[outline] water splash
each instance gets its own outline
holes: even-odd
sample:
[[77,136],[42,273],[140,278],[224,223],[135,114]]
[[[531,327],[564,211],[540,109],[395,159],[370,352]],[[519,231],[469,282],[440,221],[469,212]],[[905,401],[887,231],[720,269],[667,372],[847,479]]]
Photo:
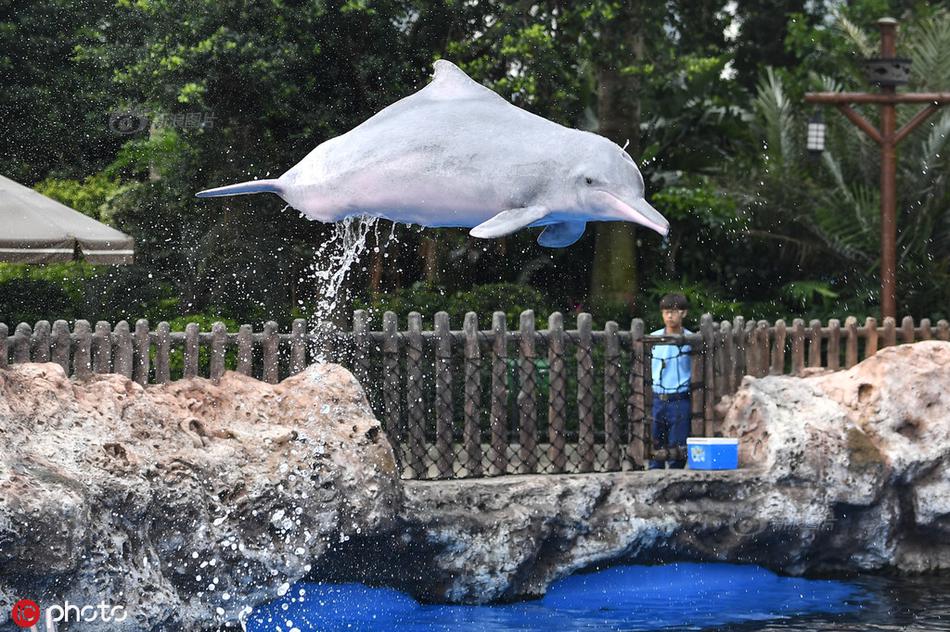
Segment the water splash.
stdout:
[[316,304],[309,320],[314,347],[311,351],[314,361],[319,363],[326,362],[327,337],[332,334],[325,323],[332,321],[339,307],[349,301],[352,292],[345,282],[352,267],[368,249],[367,238],[371,232],[377,233],[379,218],[360,216],[347,218],[332,225],[332,232],[329,238],[320,245],[314,255],[314,263],[307,269],[315,283],[316,295]]

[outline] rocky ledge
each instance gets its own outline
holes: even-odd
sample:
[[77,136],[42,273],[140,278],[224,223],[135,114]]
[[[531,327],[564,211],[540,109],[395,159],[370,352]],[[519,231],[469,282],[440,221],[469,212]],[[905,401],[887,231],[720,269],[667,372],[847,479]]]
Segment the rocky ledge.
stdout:
[[429,482],[397,480],[392,452],[359,387],[344,369],[323,364],[274,386],[229,373],[217,384],[199,378],[144,389],[120,376],[99,376],[83,383],[68,380],[56,364],[22,365],[0,372],[0,436],[6,449],[0,457],[0,608],[7,610],[21,596],[48,603],[122,603],[130,614],[127,630],[192,629],[235,623],[246,609],[281,594],[297,579],[357,580],[403,588],[419,598],[471,603],[526,598],[542,594],[550,582],[578,570],[622,562],[652,562],[677,559],[754,562],[791,574],[892,570],[917,572],[950,567],[950,348],[946,341],[887,348],[850,370],[804,377],[746,378],[738,394],[722,405],[724,435],[740,437],[742,470],[728,472],[641,472]]

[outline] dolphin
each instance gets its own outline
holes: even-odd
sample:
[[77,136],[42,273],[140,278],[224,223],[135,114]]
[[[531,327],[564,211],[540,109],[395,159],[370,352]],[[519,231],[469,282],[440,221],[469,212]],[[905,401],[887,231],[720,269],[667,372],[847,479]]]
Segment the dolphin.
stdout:
[[497,238],[527,227],[544,227],[537,242],[544,247],[567,247],[582,237],[588,221],[630,221],[667,235],[670,223],[645,200],[643,177],[631,157],[620,146],[600,135],[566,127],[523,110],[469,77],[451,61],[437,60],[431,82],[417,92],[390,105],[350,131],[322,143],[279,178],[252,181],[200,191],[197,198],[273,192],[308,218],[330,223],[360,214],[429,227],[465,227],[475,238]]

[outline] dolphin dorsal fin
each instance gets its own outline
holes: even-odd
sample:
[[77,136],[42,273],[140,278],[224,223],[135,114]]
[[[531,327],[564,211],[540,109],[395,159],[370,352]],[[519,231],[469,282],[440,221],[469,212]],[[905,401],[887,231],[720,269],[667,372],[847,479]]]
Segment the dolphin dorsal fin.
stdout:
[[443,58],[434,62],[434,72],[432,82],[425,88],[428,97],[443,100],[489,98],[498,99],[504,102],[504,99],[493,91],[470,78],[466,73],[453,63]]

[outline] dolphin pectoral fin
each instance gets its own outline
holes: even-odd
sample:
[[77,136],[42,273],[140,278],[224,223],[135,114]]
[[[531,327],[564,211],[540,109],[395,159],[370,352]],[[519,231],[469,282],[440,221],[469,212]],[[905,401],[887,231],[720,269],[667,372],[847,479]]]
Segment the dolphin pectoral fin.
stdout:
[[471,229],[470,235],[477,238],[495,238],[507,235],[526,227],[548,215],[551,211],[545,206],[529,206],[520,208],[505,210]]
[[539,236],[537,242],[540,246],[552,248],[562,248],[572,245],[582,237],[586,228],[586,222],[560,222],[546,226]]

